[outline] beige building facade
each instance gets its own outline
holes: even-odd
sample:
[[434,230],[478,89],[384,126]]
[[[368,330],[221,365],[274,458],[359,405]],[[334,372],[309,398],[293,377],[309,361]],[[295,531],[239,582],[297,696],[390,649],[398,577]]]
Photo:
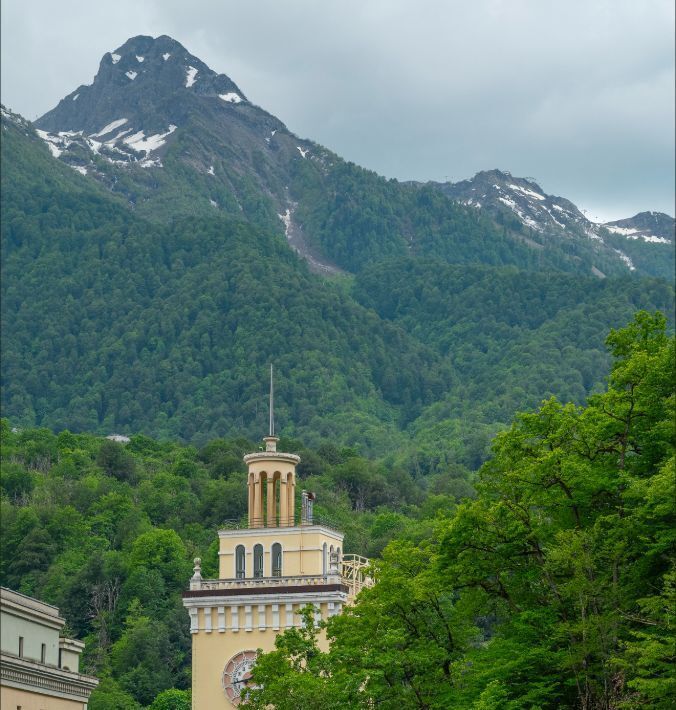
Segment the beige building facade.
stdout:
[[62,636],[61,632],[65,624],[56,607],[3,587],[0,591],[0,706],[3,710],[86,710],[89,696],[98,683],[97,679],[79,673],[79,659],[84,647],[82,642]]
[[296,490],[296,466],[300,460],[298,456],[276,451],[277,437],[269,436],[264,439],[265,451],[249,454],[243,458],[248,468],[248,515],[246,520],[219,531],[219,579],[203,580],[199,560],[195,560],[195,571],[182,600],[189,614],[192,639],[192,695],[193,709],[228,710],[237,705],[249,679],[258,649],[273,650],[276,634],[302,623],[298,611],[310,603],[316,610],[316,622],[339,613],[368,581],[363,572],[368,561],[358,556],[343,554],[343,534],[332,527],[315,520],[312,509],[313,496],[303,491],[298,502]]

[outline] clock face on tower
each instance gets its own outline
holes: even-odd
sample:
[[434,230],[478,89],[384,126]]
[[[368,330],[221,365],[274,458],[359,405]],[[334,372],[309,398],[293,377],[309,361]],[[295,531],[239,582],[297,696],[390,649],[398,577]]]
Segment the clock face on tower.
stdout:
[[226,664],[222,676],[222,684],[226,695],[233,705],[239,704],[243,690],[249,683],[251,676],[251,671],[256,659],[256,651],[248,650],[239,653],[232,657]]

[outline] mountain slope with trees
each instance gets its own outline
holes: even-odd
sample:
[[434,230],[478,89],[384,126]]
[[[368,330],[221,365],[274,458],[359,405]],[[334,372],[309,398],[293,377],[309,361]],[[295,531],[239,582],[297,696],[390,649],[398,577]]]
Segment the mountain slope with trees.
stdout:
[[380,453],[397,447],[410,470],[434,471],[425,451],[447,451],[442,457],[475,469],[486,455],[488,440],[517,407],[533,406],[549,393],[581,403],[600,381],[607,365],[599,333],[625,322],[637,307],[672,311],[672,291],[664,282],[631,278],[607,280],[466,265],[409,256],[377,262],[352,279],[325,282],[309,272],[305,263],[289,251],[282,234],[222,215],[176,218],[166,225],[144,219],[101,186],[52,158],[28,125],[15,118],[4,122],[2,208],[3,408],[18,425],[101,432],[143,433],[201,443],[218,435],[255,435],[265,423],[264,370],[273,359],[280,377],[279,419],[285,431],[317,444],[329,433],[345,444]]

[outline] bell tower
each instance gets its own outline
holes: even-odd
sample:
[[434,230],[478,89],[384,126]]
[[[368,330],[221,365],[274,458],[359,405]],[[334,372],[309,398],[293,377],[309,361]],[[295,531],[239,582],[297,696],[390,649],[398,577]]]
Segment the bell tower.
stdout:
[[312,510],[313,495],[302,490],[297,513],[296,469],[300,456],[277,451],[278,438],[274,429],[273,388],[271,367],[269,433],[264,439],[264,450],[243,456],[247,466],[248,510],[245,520],[225,521],[219,532],[219,579],[202,579],[200,559],[196,559],[189,590],[183,593],[183,603],[189,613],[192,638],[192,706],[196,709],[229,709],[239,704],[242,691],[248,682],[258,649],[273,651],[275,636],[287,628],[301,625],[299,610],[309,604],[314,605],[316,623],[338,613],[368,581],[362,571],[368,561],[358,556],[343,556],[343,534],[325,521],[315,520]]

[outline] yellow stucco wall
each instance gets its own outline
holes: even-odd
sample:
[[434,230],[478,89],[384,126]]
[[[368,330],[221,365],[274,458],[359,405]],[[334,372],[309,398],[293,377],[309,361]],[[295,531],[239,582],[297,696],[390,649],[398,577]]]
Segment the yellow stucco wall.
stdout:
[[23,710],[82,710],[88,706],[84,703],[72,700],[35,693],[13,688],[2,686],[0,689],[0,707],[3,710],[15,710],[20,707]]
[[264,555],[264,577],[272,577],[271,562],[271,547],[276,542],[282,544],[282,576],[315,575],[324,575],[323,544],[327,544],[327,550],[341,548],[342,552],[343,535],[317,526],[287,528],[264,528],[219,532],[219,579],[235,578],[235,550],[238,545],[244,545],[246,552],[246,578],[253,578],[253,547],[259,543],[263,545]]
[[[341,611],[347,600],[347,591],[340,586],[340,560],[335,560],[332,568],[330,551],[342,554],[343,534],[322,525],[306,524],[296,525],[300,516],[294,516],[297,455],[275,452],[277,438],[265,437],[266,451],[244,456],[248,469],[248,529],[219,530],[219,581],[201,580],[198,567],[183,601],[191,616],[192,650],[192,690],[194,710],[229,710],[233,707],[223,688],[223,672],[230,659],[245,651],[273,651],[275,637],[287,628],[302,624],[298,611],[308,603],[313,603],[324,619]],[[272,548],[276,542],[283,548],[281,574],[273,577]],[[260,579],[254,579],[254,546],[263,545],[263,573]],[[237,579],[236,548],[241,545],[245,548],[245,573],[243,578]],[[325,650],[329,647],[324,632],[319,635],[319,646]]]
[[[244,606],[240,608],[240,631],[234,632],[229,630],[223,633],[216,631],[209,633],[202,631],[192,636],[192,693],[194,710],[228,710],[234,706],[226,698],[222,683],[222,675],[227,662],[238,653],[249,650],[254,651],[261,649],[265,652],[273,650],[277,632],[268,627],[264,632],[255,627],[251,632],[244,631]],[[328,650],[328,641],[322,630],[317,644],[324,650]],[[272,605],[266,605],[266,620],[272,625]],[[258,621],[258,612],[255,604],[253,611],[254,626]],[[204,627],[203,610],[199,609],[200,628]],[[327,616],[326,604],[321,604],[322,618]],[[280,604],[280,617],[284,619],[284,604]],[[299,625],[300,617],[294,613],[295,624]],[[294,610],[300,609],[300,605],[295,604]],[[230,625],[230,619],[226,617],[226,623]],[[213,610],[214,622],[215,627],[215,610]]]

